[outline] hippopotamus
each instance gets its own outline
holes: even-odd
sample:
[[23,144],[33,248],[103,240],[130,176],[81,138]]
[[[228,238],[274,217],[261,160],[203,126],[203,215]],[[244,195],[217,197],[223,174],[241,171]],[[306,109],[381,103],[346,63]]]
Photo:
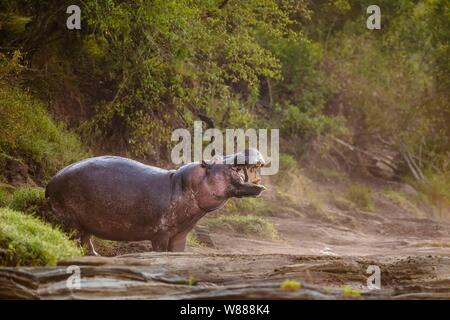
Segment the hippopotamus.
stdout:
[[167,170],[144,164],[134,160],[117,156],[103,156],[86,159],[67,166],[56,174],[47,185],[45,194],[52,210],[64,223],[77,230],[82,244],[87,246],[89,254],[97,255],[91,240],[92,235],[103,239],[119,241],[132,241],[151,240],[153,251],[184,251],[188,233],[206,213],[220,209],[229,198],[258,197],[265,188],[261,183],[260,168],[266,163],[257,149],[247,149],[241,152],[223,157],[216,157],[211,160],[188,163],[175,170]]

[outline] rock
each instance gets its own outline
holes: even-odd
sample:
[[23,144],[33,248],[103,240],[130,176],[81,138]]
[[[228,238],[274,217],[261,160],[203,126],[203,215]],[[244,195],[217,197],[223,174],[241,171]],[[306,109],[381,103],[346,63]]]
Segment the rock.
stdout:
[[[148,252],[150,253],[130,254],[113,258],[99,257],[83,257],[61,261],[57,267],[0,267],[0,299],[195,299],[385,299],[450,298],[450,259],[444,256],[401,258],[392,259],[384,257],[342,257],[308,256],[281,254],[232,254],[166,253]],[[370,290],[366,288],[367,274],[367,267],[374,264],[380,266],[382,281],[382,290]],[[286,278],[302,283],[298,290],[284,290],[280,285]],[[74,275],[73,268],[79,267],[80,288],[73,287],[67,280]],[[359,293],[353,297],[345,297],[343,288],[351,286]]]

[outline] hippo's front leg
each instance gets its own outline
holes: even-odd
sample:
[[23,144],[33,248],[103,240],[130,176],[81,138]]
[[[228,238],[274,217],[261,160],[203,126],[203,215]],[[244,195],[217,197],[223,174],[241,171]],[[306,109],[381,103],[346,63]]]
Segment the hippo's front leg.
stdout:
[[152,244],[153,251],[162,252],[168,251],[169,245],[169,237],[168,233],[162,233],[158,234],[151,240]]
[[169,244],[169,251],[176,252],[181,252],[185,251],[186,243],[187,236],[189,231],[185,231],[187,232],[182,232],[176,235],[170,239]]

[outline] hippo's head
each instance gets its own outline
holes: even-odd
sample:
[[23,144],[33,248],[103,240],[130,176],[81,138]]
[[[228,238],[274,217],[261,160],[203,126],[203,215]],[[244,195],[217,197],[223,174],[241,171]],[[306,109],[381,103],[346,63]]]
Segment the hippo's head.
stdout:
[[243,197],[256,197],[260,195],[262,191],[266,189],[261,183],[260,173],[260,169],[265,163],[263,158],[259,151],[252,149],[247,149],[243,152],[208,161],[202,161],[201,164],[196,164],[194,169],[190,173],[191,177],[196,181],[193,187],[196,191],[196,199],[199,206],[209,211],[218,208],[228,199],[234,197],[242,198]]

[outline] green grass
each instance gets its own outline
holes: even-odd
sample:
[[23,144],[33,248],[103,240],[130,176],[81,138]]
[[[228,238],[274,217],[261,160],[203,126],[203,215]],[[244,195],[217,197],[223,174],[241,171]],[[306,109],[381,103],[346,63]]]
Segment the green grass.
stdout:
[[278,239],[278,233],[274,225],[268,220],[262,217],[251,215],[243,215],[233,214],[231,215],[222,215],[212,218],[208,218],[204,220],[203,224],[213,229],[220,229],[234,232],[239,234],[248,235],[254,235],[258,236],[262,238],[271,239]]
[[44,206],[46,202],[44,189],[40,188],[27,187],[23,187],[15,190],[12,196],[12,199],[9,205],[10,208],[14,210],[32,214],[38,213],[39,210]]
[[280,285],[280,287],[282,290],[294,292],[299,290],[301,288],[301,284],[300,282],[295,280],[285,279]]
[[8,205],[10,201],[10,194],[4,189],[0,187],[0,207],[4,207]]
[[54,214],[47,202],[45,195],[45,191],[43,188],[35,187],[22,187],[15,189],[12,195],[8,207],[16,211],[22,212],[36,216],[55,227],[60,228],[67,233],[71,234],[75,231],[66,223]]
[[67,235],[37,218],[8,208],[0,208],[0,265],[7,266],[33,266],[56,265],[57,261],[64,258],[79,256],[83,254],[82,249],[69,239]]
[[220,211],[220,214],[227,215],[235,215],[233,214],[242,215],[267,216],[292,216],[297,217],[303,215],[298,211],[299,203],[298,205],[299,200],[298,196],[284,191],[276,185],[273,185],[274,193],[272,198],[266,198],[262,197],[254,198],[250,198],[230,199]]
[[383,192],[383,193],[386,198],[400,207],[405,210],[420,216],[422,215],[422,213],[419,209],[414,203],[409,200],[408,200],[406,196],[399,192],[394,190],[388,189]]
[[291,155],[283,153],[280,153],[279,158],[279,169],[278,173],[271,178],[274,182],[278,184],[289,183],[290,177],[299,173],[300,169],[297,160]]
[[432,208],[442,217],[450,215],[450,171],[446,171],[444,172],[436,173],[426,172],[427,179],[420,183],[416,181],[411,179],[406,179],[418,192],[416,202],[423,202],[434,207]]
[[333,192],[334,193],[330,193],[330,199],[333,205],[337,208],[341,210],[348,211],[355,209],[355,204],[351,201]]
[[197,238],[192,232],[190,232],[187,237],[187,241],[186,242],[187,246],[194,247],[204,247],[204,244],[200,241]]
[[343,297],[348,298],[352,298],[356,299],[361,297],[361,290],[356,288],[354,288],[348,285],[344,285],[342,288],[342,293]]
[[268,208],[267,204],[265,199],[261,198],[242,198],[238,199],[230,199],[226,204],[222,210],[221,208],[221,212],[225,214],[246,214],[259,215],[263,215]]
[[372,190],[364,186],[360,185],[353,185],[348,188],[346,198],[356,205],[356,207],[362,210],[369,211],[373,212],[375,210],[375,206],[372,193]]
[[0,80],[0,172],[2,172],[7,159],[12,157],[28,165],[33,169],[33,176],[39,180],[44,180],[66,165],[88,156],[87,152],[76,135],[68,131],[50,117],[45,105],[20,88],[11,86]]
[[349,183],[350,179],[349,178],[345,173],[331,169],[325,168],[312,168],[311,171],[314,178],[320,181],[327,182],[338,182]]

